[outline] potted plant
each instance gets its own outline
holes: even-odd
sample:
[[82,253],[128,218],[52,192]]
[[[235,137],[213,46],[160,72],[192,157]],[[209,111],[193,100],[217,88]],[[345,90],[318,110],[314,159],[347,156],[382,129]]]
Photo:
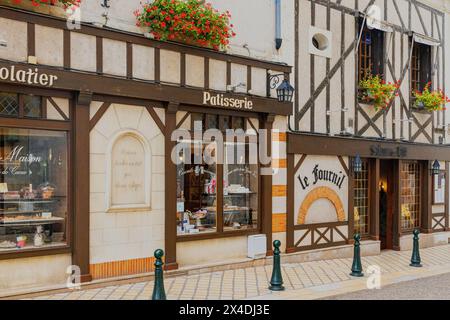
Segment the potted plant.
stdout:
[[390,105],[391,101],[398,95],[397,91],[399,87],[399,84],[390,82],[386,83],[380,75],[374,75],[368,74],[364,79],[360,81],[359,86],[360,91],[359,92],[360,96],[359,97],[362,101],[369,104],[373,104],[376,111],[383,109],[387,109]]
[[450,99],[444,93],[441,89],[434,90],[430,90],[431,84],[432,83],[428,83],[421,92],[419,91],[413,91],[414,103],[414,107],[419,110],[425,110],[430,112],[435,111],[445,110],[445,104],[450,102]]
[[144,33],[158,40],[167,41],[176,41],[192,45],[210,48],[217,50],[225,50],[229,44],[229,39],[235,35],[232,29],[234,25],[230,24],[231,16],[229,12],[221,13],[212,7],[212,5],[201,0],[155,0],[151,2],[143,4],[141,9],[136,10],[134,13],[136,17],[136,25],[142,28]]

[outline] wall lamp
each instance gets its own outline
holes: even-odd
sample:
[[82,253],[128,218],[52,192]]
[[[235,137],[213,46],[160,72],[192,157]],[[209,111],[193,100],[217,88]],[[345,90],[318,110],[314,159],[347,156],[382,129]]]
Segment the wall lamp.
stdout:
[[440,164],[438,160],[435,160],[433,163],[431,169],[430,167],[430,172],[432,176],[437,175],[440,173]]
[[[293,96],[295,90],[289,82],[285,75],[286,74],[273,74],[267,73],[267,86],[266,90],[267,92],[267,96],[270,97],[271,95],[271,90],[276,88],[277,96],[279,102],[292,102]],[[284,79],[281,81],[281,78],[283,75]]]

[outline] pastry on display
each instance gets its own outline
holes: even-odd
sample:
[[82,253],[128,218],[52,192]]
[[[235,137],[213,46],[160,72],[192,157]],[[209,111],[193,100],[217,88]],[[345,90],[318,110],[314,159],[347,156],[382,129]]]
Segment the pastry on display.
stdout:
[[15,242],[5,240],[5,241],[0,242],[0,247],[1,249],[14,248],[17,246]]
[[18,200],[20,199],[20,195],[19,191],[10,191],[6,192],[0,193],[0,200]]

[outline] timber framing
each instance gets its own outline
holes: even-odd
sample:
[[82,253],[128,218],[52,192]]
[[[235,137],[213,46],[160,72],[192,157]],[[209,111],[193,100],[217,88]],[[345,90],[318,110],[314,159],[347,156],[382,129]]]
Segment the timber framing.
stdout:
[[294,154],[320,155],[339,156],[354,156],[359,155],[362,157],[369,158],[413,160],[424,160],[433,161],[437,159],[441,161],[450,161],[449,145],[432,145],[424,143],[423,144],[403,142],[392,142],[379,139],[356,138],[350,139],[343,137],[331,137],[323,135],[312,135],[288,133],[287,154]]
[[[298,90],[295,95],[293,130],[304,132],[327,134],[344,134],[348,136],[347,125],[353,129],[352,137],[371,137],[433,144],[438,142],[437,135],[447,138],[447,132],[440,127],[446,128],[447,123],[445,112],[439,111],[423,115],[414,108],[410,90],[410,53],[414,33],[430,37],[439,42],[439,46],[434,48],[436,59],[434,63],[437,67],[432,73],[433,84],[445,91],[445,24],[444,13],[417,0],[365,1],[347,1],[315,0],[295,0],[295,82],[299,88],[306,72],[310,73],[309,81],[310,85],[309,96],[300,100]],[[393,31],[384,38],[384,78],[403,84],[397,93],[398,97],[391,102],[388,111],[368,112],[373,107],[362,104],[358,97],[358,62],[357,58],[360,28],[359,22],[364,16],[368,8],[375,4],[382,6],[381,19],[388,22]],[[339,48],[340,56],[331,58],[318,57],[311,54],[305,61],[310,66],[302,69],[304,65],[300,60],[300,51],[304,49],[304,43],[299,40],[300,28],[309,27],[302,22],[301,16],[309,16],[307,20],[314,26],[319,12],[325,20],[321,24],[322,28],[330,30],[330,25],[340,25],[340,30],[332,30],[340,39],[333,43]],[[349,61],[354,58],[355,73],[348,72]],[[330,91],[341,94],[341,99],[330,99]],[[330,125],[331,117],[338,117],[339,130],[336,125]],[[350,41],[351,34],[354,34],[354,41]],[[354,22],[355,28],[348,29]],[[342,111],[332,111],[340,107]],[[354,77],[354,83],[348,80]],[[303,51],[302,59],[306,57]],[[308,7],[312,10],[303,10]],[[324,125],[318,128],[319,123]],[[338,83],[338,87],[332,88]]]

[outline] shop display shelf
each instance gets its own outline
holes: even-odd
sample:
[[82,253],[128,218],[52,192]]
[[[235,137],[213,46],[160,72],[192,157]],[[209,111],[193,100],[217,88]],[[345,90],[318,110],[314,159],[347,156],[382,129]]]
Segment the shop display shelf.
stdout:
[[65,218],[57,217],[51,217],[53,218],[39,219],[20,220],[14,221],[1,221],[0,223],[0,227],[14,227],[31,226],[46,225],[58,223],[66,221],[65,220]]

